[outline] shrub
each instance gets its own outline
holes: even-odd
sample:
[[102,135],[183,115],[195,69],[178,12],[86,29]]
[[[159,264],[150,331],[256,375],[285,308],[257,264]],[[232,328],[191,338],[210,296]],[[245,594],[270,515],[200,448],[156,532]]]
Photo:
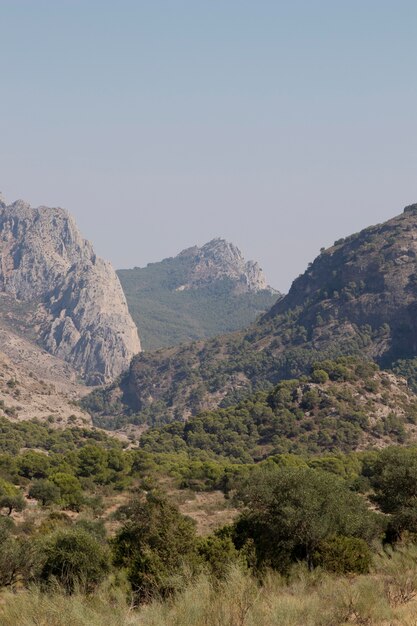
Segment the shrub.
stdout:
[[145,601],[157,594],[165,597],[176,590],[184,559],[191,565],[196,555],[195,523],[190,519],[182,515],[177,508],[163,497],[151,492],[146,495],[142,493],[128,506],[122,508],[121,512],[127,519],[115,538],[113,545],[116,565],[127,567],[128,577],[137,601]]
[[232,564],[238,560],[239,554],[234,545],[231,536],[232,529],[225,528],[212,535],[205,537],[199,539],[197,551],[199,555],[208,566],[211,572],[217,579],[224,578],[227,574]]
[[328,571],[339,574],[354,573],[363,574],[368,573],[371,563],[372,557],[370,549],[368,545],[363,539],[352,537],[337,536],[328,539],[320,543],[317,548],[313,558],[314,564],[322,567]]
[[42,504],[44,506],[52,504],[58,501],[60,496],[60,490],[58,486],[53,482],[45,479],[41,479],[32,483],[29,490],[29,497],[39,500]]
[[327,372],[325,370],[321,369],[314,369],[312,373],[311,378],[312,382],[320,384],[324,384],[325,383],[329,380],[329,376]]
[[39,552],[40,566],[36,577],[42,585],[49,585],[56,581],[70,594],[79,589],[89,592],[93,591],[97,584],[104,579],[109,570],[109,554],[107,548],[100,543],[93,535],[81,528],[73,528],[69,529],[60,529],[44,538],[38,546]]
[[17,511],[22,511],[26,506],[26,502],[20,490],[11,483],[0,478],[0,508],[8,508],[8,515],[11,515],[13,509]]

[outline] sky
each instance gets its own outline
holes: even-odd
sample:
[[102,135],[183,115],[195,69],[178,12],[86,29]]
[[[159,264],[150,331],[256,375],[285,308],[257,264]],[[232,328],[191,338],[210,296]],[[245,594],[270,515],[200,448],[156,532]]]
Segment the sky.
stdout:
[[259,261],[271,284],[284,292],[314,257],[334,240],[400,213],[405,205],[417,202],[417,5],[416,0],[290,0],[0,0],[0,189],[9,202],[22,197],[33,205],[63,206],[69,210],[98,253],[119,268],[143,266],[220,235],[239,246],[246,257]]

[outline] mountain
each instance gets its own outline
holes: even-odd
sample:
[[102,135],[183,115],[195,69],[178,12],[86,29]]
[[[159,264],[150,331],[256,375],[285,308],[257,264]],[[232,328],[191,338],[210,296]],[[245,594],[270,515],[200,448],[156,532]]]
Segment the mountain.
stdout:
[[148,264],[145,268],[137,268],[117,272],[127,299],[130,312],[139,330],[144,350],[154,350],[237,330],[248,326],[261,314],[268,311],[281,295],[269,286],[261,269],[256,262],[246,261],[238,248],[222,239],[214,239],[201,247],[194,246],[183,251],[175,257],[165,259],[161,262]]
[[129,373],[118,384],[101,392],[101,396],[89,399],[92,411],[95,403],[99,414],[105,413],[105,401],[116,411],[130,415],[136,415],[152,424],[187,418],[201,411],[218,406],[228,406],[257,389],[269,388],[280,380],[294,377],[309,371],[315,361],[347,354],[358,354],[376,361],[386,367],[395,364],[396,359],[411,359],[417,355],[417,205],[410,205],[398,216],[382,224],[373,226],[339,241],[321,253],[300,277],[295,280],[288,294],[273,306],[271,310],[247,330],[206,341],[137,356],[133,359]]
[[0,198],[0,292],[9,298],[3,298],[3,315],[12,315],[15,307],[20,309],[21,329],[51,354],[69,363],[87,383],[96,384],[111,381],[127,367],[133,355],[140,351],[140,344],[136,328],[129,314],[125,298],[119,281],[111,265],[96,256],[90,243],[82,238],[72,217],[64,209],[43,207],[34,208],[20,200],[9,206]]

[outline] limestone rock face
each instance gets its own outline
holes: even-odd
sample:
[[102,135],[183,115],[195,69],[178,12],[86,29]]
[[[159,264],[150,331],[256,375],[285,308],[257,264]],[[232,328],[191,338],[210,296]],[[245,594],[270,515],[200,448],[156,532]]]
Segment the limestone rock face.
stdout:
[[133,355],[140,351],[140,343],[136,327],[130,316],[119,280],[111,265],[96,256],[90,243],[83,239],[72,217],[64,209],[43,207],[32,208],[26,203],[20,200],[7,207],[0,197],[0,291],[8,294],[17,300],[37,305],[33,320],[39,342],[52,354],[72,364],[80,375],[90,384],[98,384],[111,381],[127,368]]
[[264,290],[274,291],[267,283],[264,273],[257,262],[245,260],[240,250],[235,245],[217,237],[201,247],[194,246],[181,252],[179,257],[189,257],[192,263],[190,263],[191,271],[186,284],[180,287],[184,289],[192,289],[207,285],[217,280],[229,279],[236,283],[236,291],[241,293],[250,292],[256,292]]

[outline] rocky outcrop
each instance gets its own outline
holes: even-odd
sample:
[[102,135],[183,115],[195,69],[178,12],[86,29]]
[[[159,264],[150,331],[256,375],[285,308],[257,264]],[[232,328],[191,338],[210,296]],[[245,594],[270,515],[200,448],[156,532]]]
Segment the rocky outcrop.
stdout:
[[36,305],[32,320],[40,343],[46,350],[74,366],[81,377],[91,384],[98,384],[113,380],[128,366],[132,356],[140,351],[140,343],[135,325],[130,316],[120,283],[111,265],[96,256],[90,243],[83,239],[72,217],[64,209],[43,207],[32,208],[26,203],[20,200],[8,206],[0,199],[0,290],[17,300]]
[[194,289],[208,285],[218,280],[227,279],[235,283],[235,293],[256,292],[264,290],[275,292],[268,284],[262,270],[257,262],[245,260],[240,250],[234,245],[221,238],[216,238],[201,247],[194,246],[181,252],[178,257],[189,259],[189,271],[186,282],[178,287],[179,290],[188,289]]

